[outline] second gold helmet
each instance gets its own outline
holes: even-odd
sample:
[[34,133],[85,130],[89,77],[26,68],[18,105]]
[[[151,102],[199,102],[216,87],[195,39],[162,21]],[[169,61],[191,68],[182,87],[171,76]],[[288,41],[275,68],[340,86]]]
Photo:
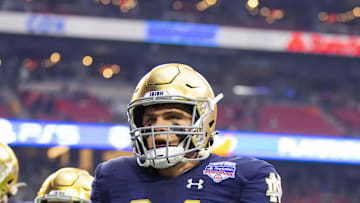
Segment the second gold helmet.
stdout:
[[17,157],[16,156],[12,150],[8,145],[1,142],[0,143],[0,201],[1,203],[4,199],[6,203],[6,201],[9,197],[16,194],[18,186],[17,182],[18,178],[19,169]]
[[36,198],[33,202],[37,203],[62,202],[91,203],[90,197],[91,191],[91,185],[94,178],[86,171],[81,169],[75,168],[62,168],[57,171],[49,176],[44,182],[40,189]]

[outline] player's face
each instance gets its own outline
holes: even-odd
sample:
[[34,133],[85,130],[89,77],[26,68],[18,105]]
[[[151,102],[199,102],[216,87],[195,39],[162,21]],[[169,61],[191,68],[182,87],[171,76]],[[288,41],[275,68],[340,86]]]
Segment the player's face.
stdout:
[[[173,125],[178,126],[191,126],[192,116],[190,112],[184,105],[178,104],[161,104],[163,105],[152,106],[146,107],[145,112],[144,110],[143,118],[142,122],[144,127],[155,126],[169,126]],[[155,132],[162,132],[163,130],[164,134],[160,134],[155,136],[155,144],[157,148],[166,146],[167,134],[167,128],[155,128]],[[169,146],[177,146],[180,141],[180,137],[170,133],[169,138]],[[153,147],[152,137],[150,135],[147,139],[148,147],[150,149],[154,148]]]

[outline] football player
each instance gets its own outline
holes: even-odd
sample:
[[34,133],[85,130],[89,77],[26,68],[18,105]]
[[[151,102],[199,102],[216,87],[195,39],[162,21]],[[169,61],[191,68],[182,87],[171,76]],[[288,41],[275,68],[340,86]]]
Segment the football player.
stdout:
[[17,183],[19,170],[19,167],[17,158],[13,151],[8,145],[1,142],[0,143],[0,203],[7,203],[9,198],[17,193],[18,187],[21,185],[25,185],[23,184],[19,184]]
[[91,203],[90,197],[91,189],[91,184],[94,178],[86,171],[81,169],[75,168],[62,168],[57,171],[49,176],[44,182],[41,187],[36,198],[35,197],[34,203]]
[[117,158],[100,164],[96,169],[91,198],[93,203],[169,203],[207,203],[212,202],[225,203],[261,203],[280,202],[282,193],[280,176],[271,164],[257,159],[232,156],[228,157],[211,154],[209,149],[214,141],[217,105],[223,94],[215,95],[210,85],[204,77],[190,67],[183,64],[172,63],[157,66],[142,78],[135,89],[133,96],[128,106],[128,113],[131,137],[134,156]]

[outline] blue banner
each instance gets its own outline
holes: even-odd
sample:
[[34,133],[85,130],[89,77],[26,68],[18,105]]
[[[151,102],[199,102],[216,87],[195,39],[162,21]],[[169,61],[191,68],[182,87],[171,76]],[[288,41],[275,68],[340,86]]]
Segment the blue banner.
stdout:
[[[320,136],[285,134],[263,133],[257,133],[229,131],[222,130],[215,138],[212,152],[217,154],[230,155],[251,156],[266,159],[291,160],[341,163],[360,164],[360,138],[351,138]],[[0,119],[0,131],[1,129],[0,141],[17,146],[33,146],[37,147],[68,146],[74,148],[80,148],[112,150],[132,151],[129,132],[129,128],[125,125],[103,124],[83,123],[61,122],[54,122],[23,120]]]
[[43,34],[62,34],[65,32],[65,28],[66,22],[65,18],[59,16],[49,15],[35,14],[31,14],[26,21],[26,31],[30,33]]
[[219,46],[218,35],[220,27],[216,25],[211,25],[191,23],[172,22],[160,21],[145,21],[146,28],[145,41],[153,43],[161,43],[172,44],[187,45],[210,46],[212,47]]

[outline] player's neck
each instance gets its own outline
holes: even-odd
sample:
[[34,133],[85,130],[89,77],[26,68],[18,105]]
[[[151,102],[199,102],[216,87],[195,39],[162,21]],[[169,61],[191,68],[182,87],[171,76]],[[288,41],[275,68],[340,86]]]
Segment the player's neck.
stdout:
[[180,175],[181,175],[195,167],[199,162],[200,161],[196,161],[192,162],[180,162],[173,166],[168,168],[163,169],[159,169],[157,170],[160,175],[165,178],[168,179],[174,178]]

